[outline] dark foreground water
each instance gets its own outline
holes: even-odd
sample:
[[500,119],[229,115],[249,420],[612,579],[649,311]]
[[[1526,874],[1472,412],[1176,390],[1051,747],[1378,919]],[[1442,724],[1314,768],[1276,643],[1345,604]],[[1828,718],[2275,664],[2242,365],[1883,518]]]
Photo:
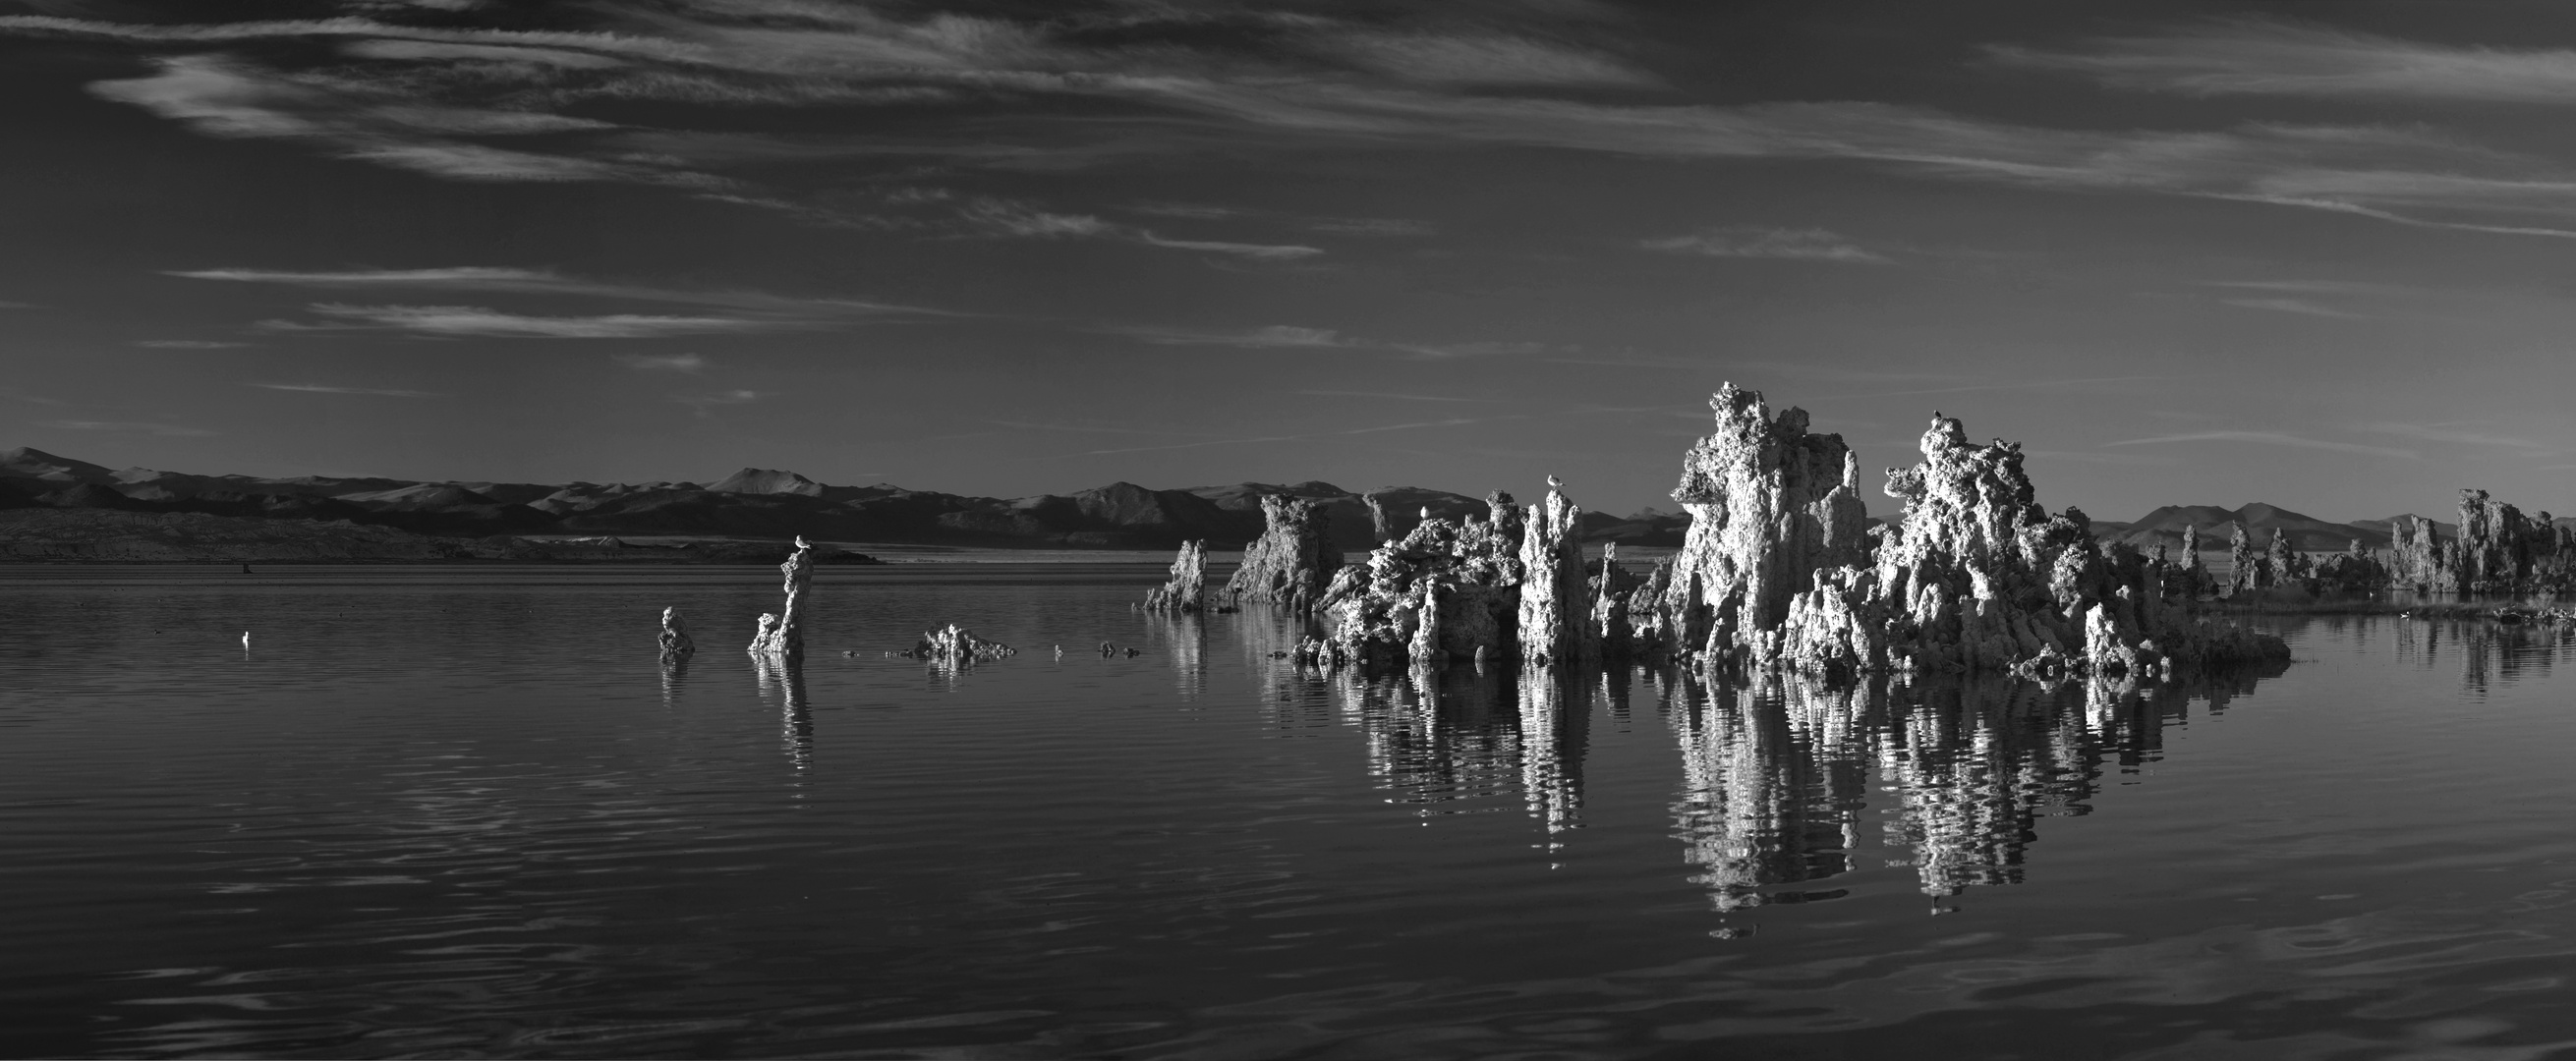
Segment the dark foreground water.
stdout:
[[[1559,683],[1463,669],[1367,682],[1302,673],[1268,656],[1294,633],[1265,613],[1169,621],[1126,610],[1155,576],[1139,568],[964,569],[826,569],[802,668],[762,668],[738,648],[776,591],[768,570],[14,569],[0,584],[0,1054],[27,1055],[1067,1057],[2537,1057],[2576,1050],[2576,676],[2553,672],[2570,643],[2550,630],[2370,618],[2284,622],[2299,660],[2284,671],[2122,693],[2002,683],[1872,692],[1710,686],[1679,672],[1621,671]],[[946,619],[1023,647],[1019,657],[957,673],[881,654]],[[702,649],[684,668],[659,667],[650,642],[663,604],[692,618]],[[1099,641],[1145,650],[1104,660]]]

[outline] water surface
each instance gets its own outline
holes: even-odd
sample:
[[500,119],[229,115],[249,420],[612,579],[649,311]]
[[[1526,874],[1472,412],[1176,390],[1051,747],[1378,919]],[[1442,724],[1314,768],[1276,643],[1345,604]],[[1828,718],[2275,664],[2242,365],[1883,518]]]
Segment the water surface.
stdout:
[[[1646,668],[1555,679],[1465,668],[1362,679],[1302,672],[1273,657],[1298,631],[1266,611],[1178,620],[1128,611],[1158,574],[1144,565],[823,568],[803,665],[761,666],[738,649],[777,591],[768,569],[36,568],[0,572],[0,1013],[6,1055],[1156,1057],[2540,1057],[2576,1043],[2576,780],[2566,637],[2549,629],[2366,617],[2277,621],[2298,657],[2287,669],[2132,690],[1994,683],[1835,691],[1794,682],[1739,688]],[[886,654],[947,620],[1023,648],[1014,659],[952,672]],[[682,668],[657,664],[651,638],[665,604],[689,616],[702,650]]]

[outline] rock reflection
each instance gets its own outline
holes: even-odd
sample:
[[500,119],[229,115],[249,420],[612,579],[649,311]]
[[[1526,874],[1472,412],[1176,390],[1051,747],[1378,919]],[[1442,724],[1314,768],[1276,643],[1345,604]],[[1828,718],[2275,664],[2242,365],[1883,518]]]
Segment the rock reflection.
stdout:
[[2461,692],[2480,698],[2500,688],[2548,678],[2560,653],[2576,648],[2576,626],[2556,623],[2499,623],[2486,618],[2440,618],[2427,621],[2397,623],[2395,641],[2397,653],[2428,669],[2440,666],[2446,656],[2456,657]]
[[1197,613],[1143,612],[1147,622],[1148,645],[1170,660],[1179,695],[1184,702],[1197,701],[1204,693],[1207,671],[1205,660],[1206,631],[1203,616]]
[[801,771],[811,765],[814,741],[814,727],[806,693],[802,662],[799,658],[754,654],[753,659],[759,696],[763,702],[777,702],[780,708],[782,724],[781,747],[794,769]]
[[[1839,897],[1842,890],[1799,887],[1861,869],[1865,818],[1878,818],[1876,844],[1887,867],[1912,867],[1922,892],[1939,902],[1972,886],[2018,883],[2040,818],[2087,814],[2106,764],[2130,772],[2161,754],[2163,726],[2182,722],[2192,699],[2205,700],[2213,711],[2282,669],[2277,663],[2263,669],[2143,685],[2120,680],[2048,686],[2017,680],[1958,680],[1911,687],[1833,687],[1790,676],[1742,686],[1705,686],[1688,674],[1665,687],[1665,710],[1682,752],[1685,781],[1673,811],[1685,855],[1718,911]],[[1870,813],[1873,791],[1886,795],[1875,816]]]
[[1365,678],[1355,669],[1305,673],[1305,680],[1327,683],[1336,709],[1344,721],[1362,729],[1369,771],[1398,803],[1417,805],[1425,815],[1487,812],[1519,805],[1551,835],[1581,826],[1582,766],[1590,713],[1584,687],[1546,670],[1527,672],[1517,681],[1498,669],[1420,666],[1403,673]]
[[664,654],[660,660],[662,701],[666,709],[676,707],[682,688],[686,682],[690,658],[687,654]]

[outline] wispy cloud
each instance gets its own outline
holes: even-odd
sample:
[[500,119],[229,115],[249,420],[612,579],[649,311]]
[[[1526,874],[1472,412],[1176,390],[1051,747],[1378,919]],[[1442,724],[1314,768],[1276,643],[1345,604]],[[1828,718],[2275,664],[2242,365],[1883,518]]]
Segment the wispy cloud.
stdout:
[[2555,452],[2557,447],[2531,439],[2462,429],[2466,425],[2450,424],[2420,424],[2384,422],[2361,425],[2362,430],[2444,443],[2493,447],[2523,451],[2530,455],[2547,455]]
[[1820,396],[1817,400],[1925,396],[1966,393],[2104,389],[2161,380],[2169,377],[2150,375],[1972,382],[1949,386],[1827,395]]
[[1336,330],[1284,325],[1272,325],[1238,333],[1215,333],[1163,328],[1144,327],[1113,329],[1118,332],[1156,345],[1213,345],[1252,348],[1355,348],[1366,344],[1344,337]]
[[2112,87],[2206,96],[2246,94],[2384,100],[2477,101],[2576,105],[2576,51],[2431,44],[2357,32],[2242,18],[2157,35],[2100,39],[2079,51],[2051,51],[2005,46],[1990,47],[1991,56],[2007,64],[2086,75]]
[[285,270],[234,267],[169,271],[168,275],[201,280],[353,290],[407,289],[578,296],[713,307],[804,319],[853,319],[880,316],[950,316],[943,311],[855,299],[787,296],[748,290],[689,290],[637,283],[568,277],[550,270],[509,267],[462,266],[407,269]]
[[281,391],[328,394],[337,394],[413,398],[434,398],[448,396],[442,393],[404,389],[374,388],[311,384],[252,383],[248,386]]
[[319,324],[278,320],[259,322],[263,329],[284,332],[354,330],[382,330],[436,337],[567,339],[643,339],[687,335],[758,332],[811,327],[811,323],[734,317],[693,317],[627,314],[588,316],[533,316],[471,306],[371,305],[314,304],[309,311],[328,320]]
[[2278,432],[2230,430],[2218,430],[2106,442],[2103,446],[2125,446],[2209,442],[2226,442],[2355,453],[2409,460],[2420,459],[2420,454],[2413,450],[2373,446],[2314,439]]
[[1470,403],[1484,401],[1480,399],[1453,396],[1409,394],[1384,392],[1335,390],[1302,390],[1294,393],[1310,396],[1369,398],[1393,400],[1440,402],[1445,403]]
[[1474,341],[1470,342],[1439,344],[1396,344],[1394,348],[1420,358],[1438,360],[1536,354],[1546,352],[1549,348],[1547,344],[1529,341]]
[[139,347],[153,349],[183,349],[205,350],[238,348],[252,345],[245,342],[205,340],[137,340],[132,345]]
[[144,433],[167,437],[203,437],[216,435],[214,431],[179,425],[141,422],[76,420],[43,421],[40,426],[70,430]]
[[39,308],[36,304],[14,301],[0,301],[0,311],[11,310],[26,310]]
[[1795,229],[1750,227],[1717,228],[1703,233],[1643,240],[1639,245],[1645,249],[1713,257],[1776,259],[1882,265],[1895,264],[1892,258],[1862,247],[1837,234],[1821,228]]
[[[1919,106],[1842,101],[1733,104],[1677,102],[1649,71],[1612,53],[1499,29],[1430,31],[1326,16],[1128,6],[1115,15],[1060,13],[1024,18],[942,11],[908,18],[860,6],[769,0],[701,0],[657,7],[583,9],[543,32],[362,17],[153,26],[37,15],[0,16],[0,33],[80,37],[164,49],[295,39],[341,42],[327,63],[279,48],[252,59],[216,54],[165,55],[151,77],[100,82],[92,90],[214,136],[296,139],[345,157],[450,180],[607,181],[652,184],[820,219],[830,211],[715,171],[747,161],[828,152],[1033,170],[1153,153],[1516,146],[1673,160],[1819,159],[1874,166],[1909,175],[2039,189],[2190,196],[2327,212],[2408,225],[2505,234],[2576,237],[2576,174],[2560,164],[2412,126],[2257,123],[2159,130],[2058,128],[1986,120]],[[2262,22],[2231,22],[2178,33],[2104,41],[2079,51],[1997,50],[1998,60],[2176,92],[2575,101],[2576,59],[2569,52],[2436,46]],[[899,109],[974,98],[996,107],[996,118],[894,145],[880,138],[821,148],[782,137],[711,136],[685,129],[613,128],[570,107],[594,99]],[[1292,260],[1322,253],[1305,245],[1177,236],[1069,211],[975,207],[943,223],[988,235],[1116,240],[1248,260]],[[1030,143],[993,143],[998,121],[1031,132]],[[1867,261],[1810,246],[1813,260]]]
[[2262,298],[2229,298],[2220,300],[2223,304],[2243,308],[2349,320],[2363,319],[2365,315],[2334,308],[2310,300],[2285,297]]
[[735,389],[693,394],[674,395],[675,402],[691,407],[694,414],[700,417],[711,416],[711,407],[741,405],[760,401],[770,396],[762,392],[745,389]]
[[1087,451],[1074,456],[1092,456],[1191,449],[1225,445],[1236,445],[1293,441],[1307,441],[1392,432],[1461,426],[1496,420],[1513,420],[1526,418],[1517,414],[1503,416],[1449,419],[1401,423],[1315,433],[1205,440],[1165,445],[1128,447]]
[[612,356],[621,364],[636,371],[693,374],[701,372],[707,365],[706,359],[696,353],[687,353],[666,355],[623,353]]
[[1077,238],[1114,240],[1168,249],[1210,252],[1262,260],[1287,261],[1323,254],[1320,248],[1298,245],[1278,245],[1208,240],[1173,239],[1143,228],[1106,221],[1096,216],[1054,213],[1025,204],[989,198],[976,200],[960,210],[958,216],[976,231],[993,236],[1042,239]]

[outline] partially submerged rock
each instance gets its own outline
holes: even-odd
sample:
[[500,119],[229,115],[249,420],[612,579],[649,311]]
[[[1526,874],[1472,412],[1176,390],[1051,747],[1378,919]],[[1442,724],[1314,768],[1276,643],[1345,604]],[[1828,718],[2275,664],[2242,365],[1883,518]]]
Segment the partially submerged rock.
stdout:
[[1844,566],[1814,572],[1815,588],[1794,598],[1776,653],[1761,641],[1746,641],[1739,662],[1831,675],[1877,672],[2013,673],[2036,678],[2140,673],[2169,666],[2284,658],[2288,648],[2276,637],[2209,621],[2191,598],[2168,598],[2165,566],[2125,543],[2097,544],[2084,514],[2072,508],[2052,517],[2038,505],[2017,443],[1969,444],[1958,419],[1936,416],[1921,440],[1922,465],[1890,471],[1887,493],[1905,503],[1903,518],[1884,534],[1872,566]]
[[981,639],[968,630],[952,623],[939,630],[926,631],[919,642],[907,655],[940,662],[955,663],[995,660],[1017,654],[1016,650],[1001,643]]
[[1294,654],[1309,663],[1387,667],[1407,662],[1433,664],[1502,656],[1512,650],[1522,572],[1519,510],[1508,494],[1496,493],[1488,498],[1489,512],[1484,520],[1470,514],[1458,522],[1428,514],[1402,538],[1373,551],[1365,563],[1343,568],[1318,603],[1329,629],[1328,637],[1303,639]]
[[811,578],[812,548],[800,535],[795,541],[795,551],[780,567],[784,582],[785,602],[781,613],[761,615],[755,638],[749,646],[749,652],[766,655],[795,656],[802,654],[802,605]]
[[1302,613],[1318,607],[1336,572],[1343,568],[1343,554],[1329,536],[1329,517],[1324,507],[1315,501],[1283,495],[1267,495],[1261,501],[1267,529],[1247,548],[1243,561],[1225,587],[1232,599],[1285,605]]
[[1140,608],[1149,612],[1195,613],[1205,610],[1205,541],[1188,541],[1181,545],[1165,585],[1150,592]]
[[1681,480],[1672,495],[1693,517],[1683,548],[1675,555],[1659,607],[1666,621],[1652,628],[1636,649],[1762,661],[1774,657],[1795,596],[1810,589],[1820,569],[1865,562],[1869,551],[1867,513],[1858,495],[1856,459],[1838,434],[1810,434],[1808,414],[1793,406],[1773,417],[1761,393],[1726,384],[1710,398],[1716,428],[1686,453]]
[[686,632],[681,615],[675,607],[666,607],[661,618],[661,629],[658,639],[659,653],[666,659],[689,655],[694,652],[694,643]]
[[1582,553],[1581,510],[1565,497],[1555,476],[1549,476],[1549,492],[1530,509],[1519,552],[1523,576],[1519,597],[1517,628],[1521,658],[1527,665],[1569,664],[1597,659],[1598,641],[1589,623],[1591,606]]

